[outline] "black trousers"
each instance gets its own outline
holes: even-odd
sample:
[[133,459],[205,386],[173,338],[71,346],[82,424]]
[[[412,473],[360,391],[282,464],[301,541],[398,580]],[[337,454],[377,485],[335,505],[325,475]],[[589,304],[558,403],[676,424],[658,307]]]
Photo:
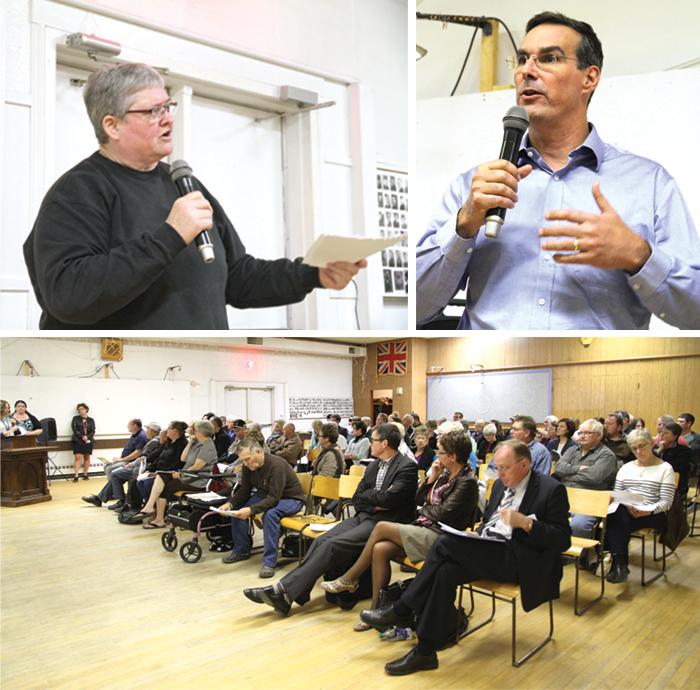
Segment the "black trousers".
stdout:
[[353,557],[358,558],[377,522],[377,518],[367,513],[361,513],[343,521],[314,541],[302,564],[279,580],[285,590],[297,604],[302,605],[309,601],[311,590],[316,582],[332,565],[342,563]]
[[510,541],[504,542],[491,542],[445,534],[439,536],[433,545],[421,569],[400,600],[420,617],[417,627],[417,634],[421,641],[431,642],[439,647],[455,632],[457,625],[457,613],[455,605],[456,592],[459,585],[469,583],[479,579],[487,579],[504,582],[518,582],[518,569]]

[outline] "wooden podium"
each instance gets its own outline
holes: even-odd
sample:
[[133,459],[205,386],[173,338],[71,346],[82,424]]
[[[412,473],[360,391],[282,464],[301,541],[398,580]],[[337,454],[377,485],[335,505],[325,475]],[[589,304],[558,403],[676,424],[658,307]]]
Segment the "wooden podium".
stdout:
[[59,450],[55,446],[36,446],[36,436],[18,436],[2,439],[0,458],[1,462],[1,484],[0,505],[4,506],[15,507],[52,500],[47,484],[47,470],[48,452]]

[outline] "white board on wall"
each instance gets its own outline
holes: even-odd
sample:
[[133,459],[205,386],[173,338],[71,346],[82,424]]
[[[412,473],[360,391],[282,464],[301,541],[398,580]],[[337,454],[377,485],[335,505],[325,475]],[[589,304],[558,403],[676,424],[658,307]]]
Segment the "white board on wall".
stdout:
[[429,419],[439,419],[442,415],[450,419],[454,411],[462,412],[464,419],[472,421],[479,419],[487,420],[496,419],[502,422],[508,422],[513,415],[520,414],[533,416],[537,422],[543,422],[545,418],[551,414],[552,398],[552,369],[539,369],[513,372],[480,372],[432,377],[427,378],[427,414]]
[[101,438],[129,436],[127,425],[129,419],[136,417],[141,419],[144,426],[153,421],[165,428],[172,420],[190,421],[190,384],[186,381],[164,381],[91,378],[31,377],[1,376],[2,396],[13,406],[17,398],[26,401],[29,411],[39,419],[50,417],[55,418],[59,440],[71,436],[70,422],[77,413],[76,405],[82,401],[90,407],[89,415],[95,420],[97,430],[96,437]]

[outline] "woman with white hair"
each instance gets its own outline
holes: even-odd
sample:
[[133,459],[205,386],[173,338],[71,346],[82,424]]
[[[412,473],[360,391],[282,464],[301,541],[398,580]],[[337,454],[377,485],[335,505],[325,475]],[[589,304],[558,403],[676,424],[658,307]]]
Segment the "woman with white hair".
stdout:
[[483,429],[483,435],[477,446],[477,457],[480,464],[484,462],[487,455],[494,453],[499,442],[496,436],[497,432],[496,426],[490,422]]
[[612,568],[606,579],[613,583],[621,583],[626,581],[629,573],[628,560],[628,550],[631,534],[638,529],[663,526],[675,493],[675,477],[673,467],[654,454],[652,437],[648,430],[633,429],[627,437],[627,442],[636,458],[633,462],[625,463],[615,477],[614,490],[634,492],[643,495],[643,502],[635,505],[619,505],[613,513],[608,515],[607,528],[607,541],[612,557]]

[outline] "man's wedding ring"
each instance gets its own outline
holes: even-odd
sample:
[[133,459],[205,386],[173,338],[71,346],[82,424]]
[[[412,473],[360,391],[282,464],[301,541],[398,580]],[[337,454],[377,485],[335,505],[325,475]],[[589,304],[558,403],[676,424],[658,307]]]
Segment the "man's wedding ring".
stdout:
[[580,251],[579,248],[578,238],[574,238],[574,251],[578,252]]

